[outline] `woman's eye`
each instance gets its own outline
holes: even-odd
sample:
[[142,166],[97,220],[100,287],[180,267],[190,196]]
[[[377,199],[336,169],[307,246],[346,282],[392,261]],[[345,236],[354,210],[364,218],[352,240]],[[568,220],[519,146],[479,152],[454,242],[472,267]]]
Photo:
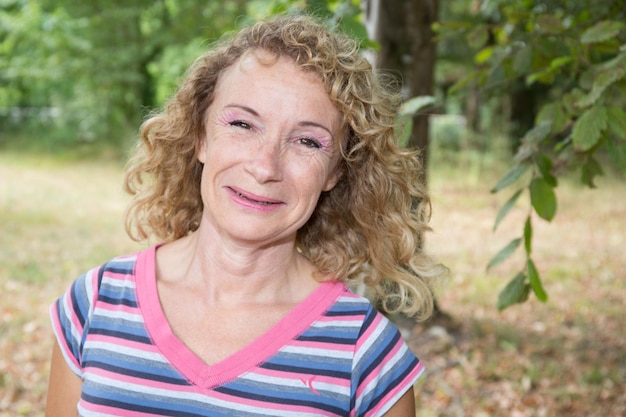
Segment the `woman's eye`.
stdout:
[[244,121],[238,120],[236,120],[229,123],[230,126],[239,127],[244,129],[248,129],[248,130],[252,128],[252,126],[248,123]]
[[313,139],[304,137],[305,138],[300,138],[299,137],[298,142],[310,148],[314,148],[316,149],[321,148],[321,147],[320,143]]

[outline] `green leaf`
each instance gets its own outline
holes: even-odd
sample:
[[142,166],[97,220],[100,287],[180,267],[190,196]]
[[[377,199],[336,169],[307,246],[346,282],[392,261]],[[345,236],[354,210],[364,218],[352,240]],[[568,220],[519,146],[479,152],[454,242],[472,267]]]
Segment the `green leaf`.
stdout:
[[549,121],[542,121],[537,124],[527,132],[522,140],[534,144],[538,144],[548,136],[551,131],[552,123]]
[[528,216],[525,222],[524,229],[524,238],[525,250],[527,254],[530,254],[532,250],[532,241],[533,231],[532,227],[531,216]]
[[587,95],[583,97],[576,103],[578,107],[584,108],[596,103],[598,99],[604,92],[607,88],[624,77],[626,74],[626,68],[622,67],[617,68],[608,68],[597,73],[595,77],[592,89]]
[[515,166],[506,173],[491,190],[491,193],[495,193],[503,189],[512,184],[520,178],[528,169],[528,165],[524,164],[519,165]]
[[364,24],[355,16],[351,15],[347,15],[342,17],[340,21],[340,26],[343,31],[347,34],[354,39],[359,41],[368,39],[368,35],[367,30]]
[[413,126],[413,117],[406,115],[400,115],[396,120],[394,128],[394,134],[396,138],[396,142],[402,146],[406,146],[408,142],[412,132]]
[[562,151],[570,145],[572,141],[572,134],[570,133],[565,137],[557,143],[555,144],[554,149],[557,153]]
[[560,101],[553,101],[543,106],[540,110],[536,118],[535,123],[539,124],[543,122],[547,123],[551,123],[551,133],[557,133],[563,130],[568,120],[564,112]]
[[543,84],[552,84],[555,79],[555,71],[549,69],[547,70],[539,71],[531,74],[527,76],[525,81],[528,86],[532,85],[536,82],[539,82]]
[[474,49],[478,49],[483,47],[487,43],[489,36],[488,29],[486,25],[477,25],[474,29],[469,32],[467,36],[467,42],[470,47]]
[[626,140],[626,111],[620,108],[616,107],[611,107],[607,109],[608,119],[608,128],[610,133],[619,139]]
[[422,109],[435,103],[436,103],[436,98],[432,96],[417,96],[405,101],[402,105],[399,114],[402,115],[413,115]]
[[306,8],[308,12],[313,15],[318,16],[325,18],[329,18],[333,14],[329,7],[329,4],[327,0],[306,0]]
[[537,153],[540,142],[547,138],[551,131],[552,125],[550,121],[541,121],[525,133],[524,137],[520,140],[521,144],[518,148],[514,158],[515,163],[520,164],[524,164]]
[[554,59],[550,61],[549,67],[537,72],[530,74],[526,77],[526,84],[531,85],[537,82],[545,84],[550,84],[554,83],[556,76],[559,72],[560,68],[568,64],[573,60],[573,56],[563,56]]
[[582,35],[580,39],[581,43],[585,44],[602,42],[614,38],[621,31],[625,24],[619,21],[614,21],[606,20],[601,22],[600,22],[585,31]]
[[577,107],[576,103],[585,96],[585,92],[579,88],[575,88],[563,95],[561,101],[565,114],[578,114],[581,110]]
[[624,70],[626,65],[626,45],[622,45],[620,49],[621,52],[613,58],[599,64],[595,68],[596,72],[594,74],[599,71],[612,70]]
[[494,51],[493,47],[489,46],[490,47],[486,47],[481,50],[475,55],[474,60],[476,64],[482,64],[488,61],[492,56],[494,52]]
[[542,176],[551,187],[555,187],[559,184],[556,178],[551,172],[553,167],[553,163],[551,159],[547,155],[543,154],[539,154],[536,159],[535,162]]
[[539,31],[544,33],[553,34],[557,34],[563,32],[563,26],[561,20],[558,16],[546,14],[537,16],[536,21],[537,26]]
[[527,272],[530,284],[531,287],[536,296],[541,302],[545,302],[548,300],[548,296],[543,287],[536,267],[533,261],[529,258],[527,261]]
[[525,302],[528,298],[530,287],[525,281],[525,275],[520,272],[515,276],[499,294],[497,306],[498,310],[501,311],[517,303]]
[[[626,73],[626,69],[624,66],[614,67],[610,67],[606,69],[601,71],[596,75],[593,88],[596,89],[601,89],[603,90],[610,86],[610,85],[623,78]],[[625,65],[624,59],[620,60],[622,65]]]
[[607,141],[607,146],[609,155],[614,164],[624,172],[626,172],[626,143],[621,142],[617,139],[613,137],[609,137]]
[[595,158],[589,156],[583,165],[582,168],[581,182],[591,188],[596,188],[594,181],[595,177],[599,175],[604,175],[604,173],[601,166]]
[[513,69],[517,75],[523,75],[529,72],[532,68],[532,63],[533,53],[531,46],[525,46],[518,51],[515,55],[513,61]]
[[455,83],[449,90],[449,94],[453,94],[475,79],[480,77],[482,72],[480,71],[473,71],[468,74]]
[[520,189],[502,206],[497,214],[493,229],[495,231],[500,223],[514,206],[516,202],[519,198],[523,190],[524,189]]
[[573,56],[563,56],[553,59],[550,63],[550,69],[557,69],[569,63],[573,60]]
[[522,239],[520,238],[516,238],[511,241],[494,256],[489,262],[487,267],[487,271],[503,262],[507,259],[513,254],[520,244]]
[[573,129],[573,140],[574,150],[581,152],[588,151],[598,144],[602,136],[603,132],[607,127],[608,123],[608,114],[607,109],[603,106],[593,106],[582,114],[579,119],[575,122]]
[[557,207],[556,195],[553,188],[544,178],[534,178],[530,184],[531,204],[537,214],[542,218],[550,222],[554,217],[556,213]]

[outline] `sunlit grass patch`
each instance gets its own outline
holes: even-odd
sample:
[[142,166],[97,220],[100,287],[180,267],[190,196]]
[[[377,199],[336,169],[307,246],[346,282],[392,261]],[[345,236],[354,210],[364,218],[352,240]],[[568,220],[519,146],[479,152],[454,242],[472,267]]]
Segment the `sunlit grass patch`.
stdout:
[[[499,313],[496,308],[498,293],[524,262],[522,251],[494,269],[486,271],[488,260],[512,238],[519,236],[528,205],[515,208],[494,234],[493,223],[499,206],[506,197],[488,193],[502,171],[494,162],[473,160],[451,165],[431,164],[429,183],[433,197],[433,232],[426,235],[426,250],[451,268],[449,280],[436,290],[441,307],[452,316],[453,326],[446,330],[452,341],[436,345],[423,344],[425,333],[416,333],[411,343],[427,366],[427,376],[417,385],[418,416],[534,417],[549,416],[587,417],[592,416],[621,417],[626,410],[626,338],[623,328],[626,311],[626,206],[616,197],[626,195],[626,183],[607,179],[598,190],[587,190],[566,179],[559,188],[559,210],[552,224],[536,219],[533,255],[550,298],[545,304],[533,299]],[[123,215],[129,198],[122,192],[122,164],[114,160],[77,161],[73,159],[0,153],[0,306],[0,417],[21,415],[42,416],[52,335],[47,315],[48,306],[82,272],[119,254],[129,253],[144,246],[129,240],[123,229]]]

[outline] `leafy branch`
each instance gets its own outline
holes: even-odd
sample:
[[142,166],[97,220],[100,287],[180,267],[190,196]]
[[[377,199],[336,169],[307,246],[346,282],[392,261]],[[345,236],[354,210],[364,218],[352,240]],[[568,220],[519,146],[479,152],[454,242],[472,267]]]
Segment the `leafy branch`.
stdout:
[[558,204],[556,190],[559,176],[579,169],[581,182],[591,188],[595,187],[595,177],[604,174],[602,154],[608,155],[616,167],[626,169],[626,37],[626,25],[611,7],[594,15],[585,10],[567,10],[569,3],[561,2],[552,12],[538,13],[526,4],[500,5],[499,14],[501,21],[489,24],[443,23],[436,27],[441,37],[463,36],[467,44],[475,50],[474,61],[478,67],[458,81],[450,90],[458,92],[471,82],[477,82],[484,94],[506,95],[513,82],[522,80],[527,87],[538,83],[544,86],[549,97],[537,113],[533,127],[522,137],[510,168],[490,191],[494,194],[517,185],[510,198],[499,209],[494,224],[494,232],[523,196],[530,200],[530,209],[522,228],[521,236],[514,238],[493,257],[487,266],[489,270],[509,259],[521,246],[525,253],[525,263],[500,293],[497,307],[501,310],[527,300],[531,292],[542,302],[549,300],[532,255],[533,221],[535,215],[549,223],[556,216]]

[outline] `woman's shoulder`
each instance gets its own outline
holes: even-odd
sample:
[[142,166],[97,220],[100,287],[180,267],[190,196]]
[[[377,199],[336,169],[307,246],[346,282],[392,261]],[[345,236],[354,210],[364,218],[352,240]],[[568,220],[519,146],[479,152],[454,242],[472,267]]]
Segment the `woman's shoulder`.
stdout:
[[78,277],[74,285],[85,285],[96,290],[101,287],[103,280],[111,280],[128,279],[128,277],[133,277],[137,275],[138,269],[143,269],[154,264],[154,260],[155,246],[132,253],[118,255],[99,265],[91,268]]
[[362,325],[366,326],[374,322],[380,323],[386,326],[390,323],[386,316],[376,308],[370,299],[353,291],[350,287],[344,284],[337,284],[342,288],[333,304],[327,312],[326,316],[343,317],[349,317],[353,320],[359,319]]

